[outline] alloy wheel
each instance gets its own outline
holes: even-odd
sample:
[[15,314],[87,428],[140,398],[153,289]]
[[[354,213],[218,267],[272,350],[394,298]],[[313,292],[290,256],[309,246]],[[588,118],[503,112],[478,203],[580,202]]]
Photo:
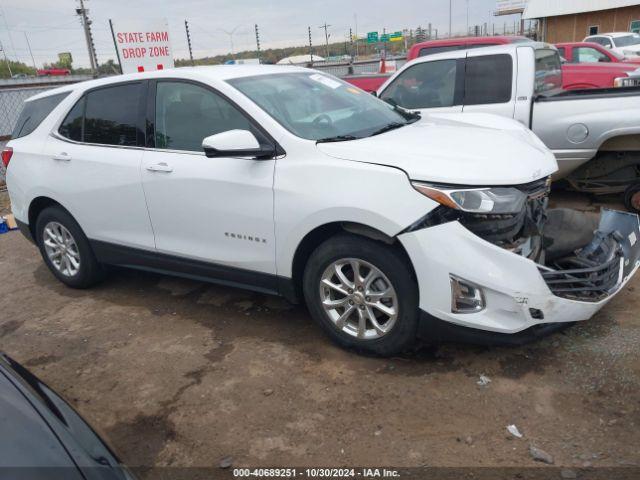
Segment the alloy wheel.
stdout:
[[69,277],[75,276],[80,270],[81,262],[79,249],[75,240],[67,228],[58,222],[53,221],[46,224],[43,233],[43,241],[46,254],[54,268],[63,275]]
[[363,260],[354,258],[345,258],[333,262],[325,270],[320,281],[320,298],[325,312],[336,328],[349,335],[364,340],[373,340],[388,334],[395,325],[398,315],[398,299],[396,291],[390,281],[384,273],[372,264]]

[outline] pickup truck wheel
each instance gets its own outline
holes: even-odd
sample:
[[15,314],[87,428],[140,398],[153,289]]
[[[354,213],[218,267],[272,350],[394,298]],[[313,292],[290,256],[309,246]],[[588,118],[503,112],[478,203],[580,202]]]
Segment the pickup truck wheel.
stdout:
[[625,190],[624,195],[624,204],[627,209],[632,212],[636,213],[640,213],[640,183],[636,183],[631,185]]
[[36,235],[37,243],[44,261],[49,269],[58,280],[72,288],[88,288],[104,278],[104,269],[97,261],[88,241],[81,228],[69,213],[59,207],[54,206],[44,209],[38,216],[36,222]]
[[419,315],[417,282],[403,255],[393,247],[356,235],[340,234],[320,245],[310,256],[304,272],[303,287],[306,303],[313,317],[337,344],[366,353],[388,356],[403,352],[415,343]]

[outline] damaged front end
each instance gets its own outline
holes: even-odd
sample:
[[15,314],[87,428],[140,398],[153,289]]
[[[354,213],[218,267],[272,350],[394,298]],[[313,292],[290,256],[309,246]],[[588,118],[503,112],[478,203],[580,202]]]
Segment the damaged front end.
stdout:
[[[420,183],[414,182],[414,188],[442,204],[406,230],[412,231],[452,221],[456,221],[477,236],[495,245],[535,262],[544,281],[555,296],[585,302],[597,302],[611,295],[638,264],[640,256],[640,225],[638,215],[605,209],[599,215],[567,209],[548,209],[549,179],[544,178],[528,184],[496,188],[465,188]],[[498,210],[494,206],[502,201],[495,198],[501,194],[508,198]],[[469,201],[464,197],[471,191],[477,197]],[[484,198],[474,192],[483,192]]]

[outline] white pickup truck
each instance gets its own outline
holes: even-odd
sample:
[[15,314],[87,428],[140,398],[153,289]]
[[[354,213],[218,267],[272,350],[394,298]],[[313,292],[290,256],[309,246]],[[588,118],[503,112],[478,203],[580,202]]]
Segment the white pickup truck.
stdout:
[[640,89],[626,88],[567,91],[561,90],[562,80],[561,61],[556,49],[548,44],[531,43],[448,52],[419,58],[407,64],[379,88],[377,95],[383,100],[410,110],[442,116],[451,113],[492,113],[515,119],[532,129],[555,155],[560,168],[554,179],[565,178],[574,189],[595,194],[623,193],[625,204],[631,210],[640,211]]

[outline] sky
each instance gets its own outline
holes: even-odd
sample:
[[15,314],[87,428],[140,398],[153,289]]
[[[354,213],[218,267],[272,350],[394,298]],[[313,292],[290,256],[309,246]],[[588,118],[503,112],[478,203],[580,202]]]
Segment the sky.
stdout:
[[[89,10],[99,64],[116,58],[108,20],[144,18],[168,18],[174,58],[188,58],[188,50],[184,26],[184,19],[189,20],[194,58],[231,52],[231,37],[236,51],[255,49],[254,23],[259,25],[262,48],[306,45],[308,41],[307,27],[311,25],[313,45],[324,44],[324,30],[318,27],[325,23],[329,24],[330,41],[342,41],[347,38],[350,27],[360,35],[370,31],[393,31],[431,24],[439,30],[440,36],[447,33],[449,21],[449,0],[178,0],[86,0],[85,5]],[[75,12],[79,0],[0,0],[0,41],[9,59],[33,64],[26,41],[30,44],[36,65],[56,61],[58,52],[72,52],[75,67],[89,65],[86,43],[80,21]],[[505,22],[511,29],[518,16],[493,17],[497,0],[452,0],[452,32],[461,34],[466,31],[467,2],[469,6],[469,25],[489,23],[495,23],[496,31],[502,31]],[[234,31],[232,37],[224,31]]]

